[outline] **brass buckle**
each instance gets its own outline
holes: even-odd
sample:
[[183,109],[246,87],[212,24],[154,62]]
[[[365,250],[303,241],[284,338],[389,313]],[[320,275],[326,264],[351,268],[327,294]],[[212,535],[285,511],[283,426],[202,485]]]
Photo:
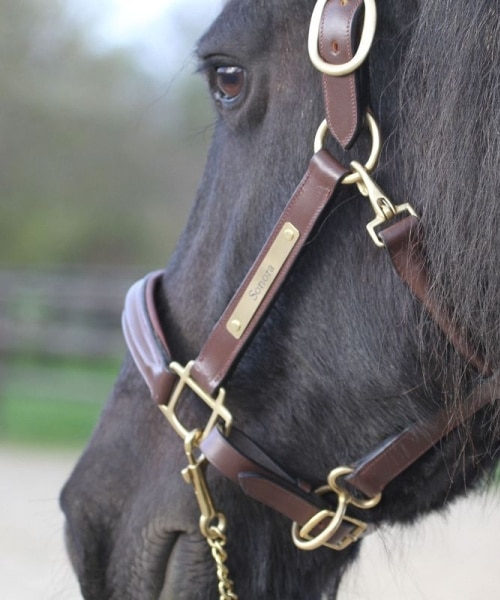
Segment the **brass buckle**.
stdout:
[[357,542],[363,535],[366,531],[368,527],[366,523],[362,521],[346,515],[343,520],[356,526],[356,528],[352,531],[348,531],[343,538],[338,541],[334,543],[329,543],[323,544],[329,548],[338,551],[342,551],[353,543]]
[[318,0],[316,4],[311,17],[308,40],[308,47],[310,59],[314,66],[322,73],[332,76],[343,76],[351,73],[360,67],[366,58],[371,48],[376,28],[377,18],[376,4],[375,0],[364,0],[365,10],[364,19],[360,42],[357,50],[354,56],[346,63],[338,65],[330,64],[323,60],[319,54],[318,47],[321,19],[327,0]]
[[409,202],[398,205],[394,205],[381,189],[374,181],[371,177],[366,168],[356,161],[352,161],[350,165],[353,172],[358,174],[361,180],[357,184],[359,190],[362,195],[369,198],[371,205],[375,213],[375,218],[367,224],[366,228],[374,243],[379,247],[384,247],[384,243],[379,236],[376,229],[380,226],[386,223],[396,216],[406,212],[417,218],[417,214]]
[[[381,499],[381,493],[372,498],[358,499],[353,497],[337,483],[337,478],[353,472],[350,467],[338,467],[330,472],[327,485],[322,486],[314,492],[320,495],[328,493],[337,493],[338,503],[335,511],[324,509],[319,511],[310,518],[304,525],[299,526],[295,521],[292,526],[292,538],[294,543],[299,549],[308,551],[324,546],[334,550],[341,551],[360,539],[368,527],[367,523],[345,514],[349,504],[362,509],[368,509],[377,505]],[[355,526],[354,530],[348,530],[342,538],[334,542],[328,541],[339,529],[344,522]],[[312,532],[327,518],[331,519],[327,526],[313,537]]]
[[184,368],[178,362],[172,362],[169,366],[170,370],[176,374],[179,379],[175,388],[173,391],[167,404],[159,405],[159,408],[170,423],[178,435],[185,441],[190,434],[193,428],[188,430],[180,422],[175,412],[177,404],[187,385],[212,411],[212,413],[198,441],[205,439],[208,434],[214,427],[218,418],[222,419],[224,423],[224,431],[226,435],[229,433],[232,423],[232,416],[228,409],[224,406],[225,394],[225,390],[221,387],[215,399],[198,385],[190,375],[194,361],[190,361]]

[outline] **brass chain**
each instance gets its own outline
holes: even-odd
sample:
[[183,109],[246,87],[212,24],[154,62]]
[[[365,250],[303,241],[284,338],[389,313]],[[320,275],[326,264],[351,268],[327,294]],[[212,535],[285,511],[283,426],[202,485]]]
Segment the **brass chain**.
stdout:
[[211,553],[217,567],[218,587],[220,596],[220,600],[238,600],[238,597],[233,590],[234,584],[229,575],[229,571],[227,566],[225,563],[228,556],[225,547],[227,539],[223,531],[221,531],[217,528],[212,528],[216,532],[216,536],[206,538],[211,549]]
[[182,472],[185,481],[193,486],[200,510],[200,530],[210,547],[212,556],[216,564],[218,582],[219,600],[239,600],[233,589],[234,584],[229,575],[229,571],[226,563],[228,556],[225,547],[227,540],[225,533],[226,520],[223,513],[215,509],[211,495],[209,491],[205,476],[207,461],[201,454],[197,459],[195,453],[203,434],[202,429],[195,429],[186,435],[184,442],[185,450],[188,460],[188,465]]

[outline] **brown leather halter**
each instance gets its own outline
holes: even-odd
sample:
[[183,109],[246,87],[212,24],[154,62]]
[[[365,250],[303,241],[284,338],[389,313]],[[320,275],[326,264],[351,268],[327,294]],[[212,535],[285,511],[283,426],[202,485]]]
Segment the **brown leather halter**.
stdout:
[[[285,208],[254,264],[212,331],[197,358],[185,367],[173,362],[155,305],[155,293],[160,291],[162,272],[151,274],[133,286],[127,295],[123,317],[123,330],[129,349],[156,402],[180,436],[201,449],[202,456],[191,464],[190,482],[194,485],[201,505],[207,509],[205,527],[210,529],[210,520],[220,515],[210,505],[210,498],[199,497],[209,493],[196,468],[206,461],[240,486],[246,494],[287,516],[294,522],[293,539],[297,546],[306,550],[325,545],[340,551],[364,535],[369,529],[366,523],[347,514],[348,505],[367,510],[377,505],[387,485],[458,426],[487,404],[500,397],[500,380],[450,318],[446,310],[432,301],[429,276],[425,266],[422,227],[410,205],[394,206],[371,178],[371,157],[365,167],[353,162],[350,171],[342,166],[323,148],[314,154],[305,174]],[[416,423],[399,434],[387,439],[354,464],[333,469],[327,478],[327,484],[318,490],[288,474],[241,432],[232,427],[232,417],[225,405],[223,385],[275,299],[315,225],[340,183],[357,183],[362,195],[369,196],[377,217],[368,227],[377,245],[385,247],[397,273],[424,306],[458,352],[481,376],[458,414],[442,410],[425,422]],[[368,100],[363,68],[343,69],[369,50],[375,0],[319,0],[313,16],[310,36],[323,74],[323,83],[328,129],[345,149],[354,143],[366,119]],[[196,439],[178,420],[175,407],[187,387],[212,409],[212,415],[203,431],[197,430]],[[334,494],[337,498],[335,507],[329,503]],[[364,24],[358,25],[365,8]],[[361,43],[356,46],[361,27]]]

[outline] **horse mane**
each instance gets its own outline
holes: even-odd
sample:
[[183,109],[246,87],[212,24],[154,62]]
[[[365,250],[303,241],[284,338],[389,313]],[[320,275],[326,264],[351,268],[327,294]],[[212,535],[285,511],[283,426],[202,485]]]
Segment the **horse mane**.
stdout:
[[[500,159],[500,22],[493,2],[485,0],[472,4],[464,0],[437,3],[426,0],[422,2],[404,64],[400,92],[400,129],[404,146],[401,153],[402,174],[401,183],[405,199],[414,203],[420,213],[425,233],[429,268],[433,276],[435,297],[452,310],[452,315],[458,324],[473,337],[473,341],[493,367],[500,364],[500,238],[498,233],[500,224],[500,178],[498,174]],[[454,353],[450,353],[447,364],[456,383],[463,377]]]
[[[500,206],[496,200],[499,195],[500,133],[500,23],[492,0],[481,0],[472,5],[465,0],[434,2],[430,0],[387,1],[379,3],[378,33],[371,58],[371,87],[373,108],[386,140],[380,166],[375,177],[395,203],[411,202],[421,217],[435,300],[450,310],[452,317],[492,366],[500,365],[500,302],[499,287],[500,241],[497,234],[500,223]],[[458,397],[468,376],[463,360],[452,351],[427,315],[421,311],[419,341],[424,364],[431,367],[426,380],[447,382]],[[272,28],[289,27],[292,22],[306,23],[313,5],[313,0],[277,0],[272,3],[253,1],[240,3],[232,18],[243,20],[260,15]],[[296,171],[301,171],[292,152],[282,170],[282,178],[292,180]],[[346,157],[337,147],[332,153],[345,164],[365,151],[363,139],[353,154]]]

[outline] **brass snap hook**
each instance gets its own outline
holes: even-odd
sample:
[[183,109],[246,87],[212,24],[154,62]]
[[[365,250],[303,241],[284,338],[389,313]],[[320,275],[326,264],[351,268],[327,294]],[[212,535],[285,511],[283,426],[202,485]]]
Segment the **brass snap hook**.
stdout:
[[353,172],[358,175],[361,180],[356,183],[361,194],[369,199],[370,203],[375,214],[375,218],[365,226],[374,243],[379,247],[384,247],[384,243],[378,234],[376,228],[386,223],[401,213],[407,212],[413,216],[418,217],[412,206],[408,203],[404,203],[399,205],[394,205],[372,178],[366,168],[356,161],[352,161],[350,166]]

